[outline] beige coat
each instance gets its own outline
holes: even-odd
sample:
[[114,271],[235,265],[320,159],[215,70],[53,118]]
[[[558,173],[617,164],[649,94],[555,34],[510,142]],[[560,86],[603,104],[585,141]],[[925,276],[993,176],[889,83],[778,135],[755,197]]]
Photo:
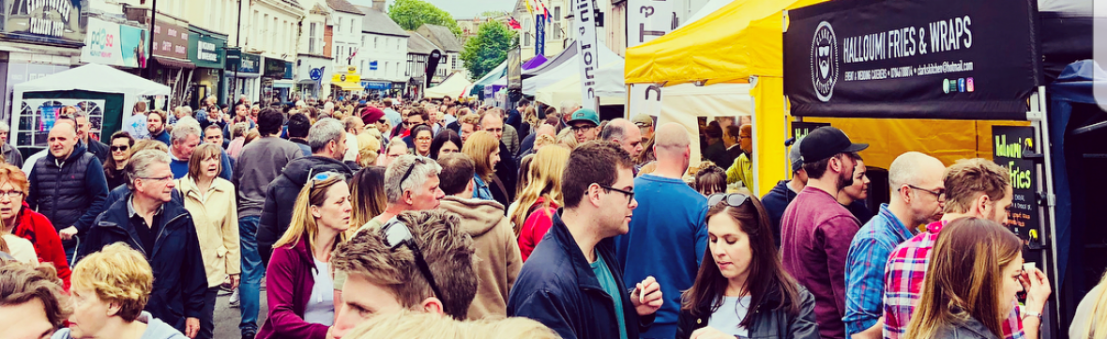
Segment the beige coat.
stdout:
[[461,226],[474,240],[475,253],[478,259],[474,267],[479,279],[477,294],[468,311],[468,319],[473,320],[487,318],[506,317],[506,305],[511,287],[514,283],[523,264],[517,242],[509,220],[504,215],[504,207],[495,201],[474,199],[465,199],[448,196],[441,200],[441,209],[459,215],[461,219]]
[[202,255],[207,275],[209,288],[218,286],[223,282],[227,275],[240,274],[240,244],[235,189],[233,183],[221,178],[215,178],[207,194],[202,194],[193,180],[186,176],[176,181],[177,189],[181,192],[185,206],[192,216],[201,248]]

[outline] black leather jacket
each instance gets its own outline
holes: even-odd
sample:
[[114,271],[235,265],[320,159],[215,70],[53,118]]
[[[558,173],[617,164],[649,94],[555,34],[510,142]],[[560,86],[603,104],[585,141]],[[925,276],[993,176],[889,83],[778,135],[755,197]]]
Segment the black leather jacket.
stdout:
[[[751,310],[747,316],[755,317],[753,324],[749,329],[749,339],[820,339],[814,313],[815,301],[813,295],[801,286],[798,286],[801,305],[798,316],[789,316],[785,310],[760,309],[767,304],[777,304],[781,297],[778,292],[771,294]],[[710,305],[701,305],[701,314],[708,314],[708,316],[697,317],[692,315],[690,311],[682,309],[678,319],[678,329],[676,339],[688,339],[694,331],[707,326],[710,312]]]

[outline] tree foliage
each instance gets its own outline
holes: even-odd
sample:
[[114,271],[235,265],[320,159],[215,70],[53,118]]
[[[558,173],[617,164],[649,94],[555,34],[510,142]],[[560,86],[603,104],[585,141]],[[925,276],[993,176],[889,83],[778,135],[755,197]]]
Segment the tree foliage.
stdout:
[[457,36],[461,36],[461,29],[453,18],[445,11],[427,2],[420,0],[397,0],[388,7],[388,14],[390,18],[405,30],[414,31],[424,24],[432,24],[447,27]]
[[517,46],[517,37],[518,33],[512,30],[504,23],[497,21],[489,21],[480,25],[476,36],[471,38],[466,42],[460,57],[464,62],[464,66],[469,72],[470,77],[475,80],[480,78],[506,60],[509,50]]

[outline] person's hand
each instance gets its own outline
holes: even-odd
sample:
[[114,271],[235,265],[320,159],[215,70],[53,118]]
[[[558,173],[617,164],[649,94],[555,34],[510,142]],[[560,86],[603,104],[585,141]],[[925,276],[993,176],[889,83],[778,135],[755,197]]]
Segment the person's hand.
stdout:
[[649,276],[645,279],[636,285],[636,289],[631,294],[631,301],[638,315],[643,316],[655,313],[656,311],[660,309],[663,303],[662,294],[660,287],[653,276]]
[[231,288],[232,290],[238,288],[240,281],[240,274],[231,274],[233,275],[229,275],[230,282],[231,284]]
[[725,333],[711,327],[703,327],[692,332],[689,338],[692,339],[734,339],[735,336]]
[[1020,278],[1025,286],[1029,286],[1027,289],[1026,308],[1030,311],[1038,313],[1042,313],[1044,309],[1046,301],[1051,293],[1051,287],[1047,276],[1040,270],[1036,268],[1029,271],[1024,271]]
[[200,326],[199,319],[190,317],[186,319],[186,328],[185,335],[190,338],[194,338],[197,336]]
[[63,240],[69,240],[73,238],[78,232],[74,225],[69,227],[59,231],[59,237]]

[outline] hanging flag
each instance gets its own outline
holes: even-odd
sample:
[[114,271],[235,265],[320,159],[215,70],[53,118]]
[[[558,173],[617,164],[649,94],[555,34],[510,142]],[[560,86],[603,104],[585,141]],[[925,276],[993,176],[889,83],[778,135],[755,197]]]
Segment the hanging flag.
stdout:
[[354,49],[353,53],[347,58],[348,66],[352,61],[352,60],[356,55],[360,48],[356,48],[358,49]]
[[511,16],[508,23],[509,27],[515,30],[519,30],[522,28],[520,23],[515,19]]
[[529,14],[533,17],[534,13],[533,9],[531,5],[531,0],[524,0],[525,6]]
[[600,62],[598,55],[596,24],[592,0],[572,0],[572,8],[576,10],[577,15],[574,21],[575,31],[578,33],[576,37],[577,53],[579,58],[581,86],[581,108],[598,109],[598,98],[595,94],[596,80],[596,75]]

